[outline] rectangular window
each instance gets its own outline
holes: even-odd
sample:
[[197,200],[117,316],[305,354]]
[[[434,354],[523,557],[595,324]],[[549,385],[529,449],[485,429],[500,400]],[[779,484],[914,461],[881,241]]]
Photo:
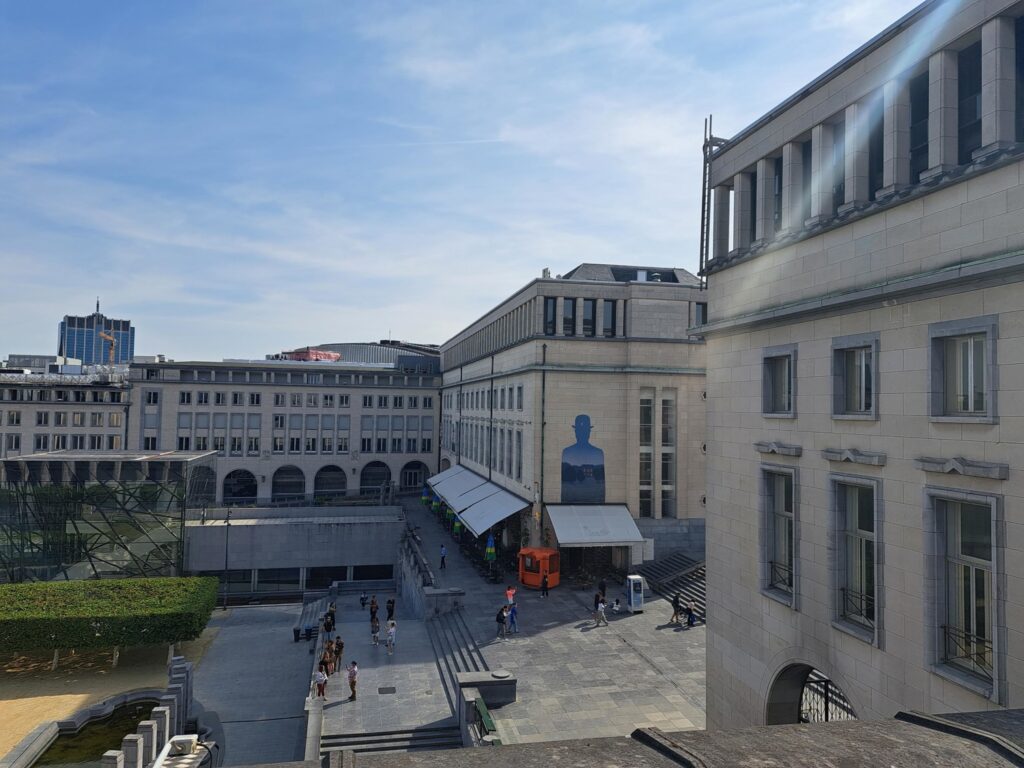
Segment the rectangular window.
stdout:
[[284,407],[286,404],[286,395],[283,393],[274,393],[273,398],[273,405],[276,407]]
[[286,420],[284,414],[273,414],[272,419],[273,429],[284,429]]
[[388,395],[378,395],[377,400],[377,407],[380,409],[386,409],[388,406]]
[[103,435],[89,435],[89,449],[95,451],[102,450],[102,443]]
[[290,407],[301,407],[303,401],[301,393],[290,393]]
[[696,302],[695,307],[694,322],[695,326],[702,326],[708,323],[708,316],[707,312],[708,306],[706,302]]
[[348,453],[349,449],[349,439],[348,435],[339,435],[337,439],[337,443],[336,448],[337,453]]
[[301,437],[295,436],[289,436],[289,453],[301,453]]
[[226,392],[215,392],[215,400],[214,404],[217,406],[222,406],[226,405]]
[[86,392],[77,389],[74,393],[74,402],[86,402]]
[[190,438],[187,436],[179,436],[177,440],[177,450],[182,451],[186,451],[190,450]]
[[874,200],[878,191],[883,187],[884,153],[884,122],[883,118],[884,104],[882,94],[878,93],[876,98],[868,105],[868,185],[869,199]]
[[232,436],[230,439],[230,451],[231,455],[241,455],[243,444],[242,436]]
[[90,415],[90,427],[104,427],[104,414],[101,412],[91,412]]
[[500,389],[500,402],[499,406],[501,410],[504,410],[506,406],[506,395],[505,388]]
[[249,394],[249,406],[261,406],[261,393],[251,392]]
[[316,408],[319,404],[319,397],[318,393],[307,393],[306,398],[306,406],[312,408]]
[[285,448],[285,441],[284,437],[280,436],[276,436],[272,438],[272,451],[275,453],[283,453]]
[[401,453],[402,451],[403,441],[401,437],[391,437],[391,453]]
[[376,440],[376,453],[387,453],[387,437],[377,437]]
[[21,423],[21,411],[8,411],[8,426],[19,426]]
[[54,450],[67,450],[67,434],[58,434],[53,436],[53,440],[52,442]]
[[192,393],[187,391],[183,391],[179,393],[179,404],[187,405],[192,403]]
[[958,106],[957,111],[958,133],[958,164],[963,165],[973,162],[973,152],[981,147],[981,88],[982,82],[981,59],[981,43],[977,42],[958,53],[958,77],[957,86]]
[[406,445],[406,452],[411,453],[418,453],[418,448],[417,446],[418,442],[417,438],[407,438]]
[[335,395],[326,393],[322,395],[322,408],[335,408]]
[[424,437],[421,441],[421,453],[430,453],[432,450],[432,438]]
[[225,454],[226,438],[223,436],[213,436],[213,450],[218,452],[221,455]]
[[344,408],[348,408],[350,403],[348,394],[338,395],[339,407]]
[[583,335],[589,337],[595,336],[596,330],[596,299],[583,299]]
[[640,435],[640,446],[649,448],[652,444],[653,418],[653,398],[649,397],[642,397],[640,401],[640,419],[639,423]]
[[307,436],[305,439],[305,453],[317,453],[317,440],[316,436]]
[[544,324],[543,329],[544,335],[553,336],[556,332],[556,321],[557,301],[557,297],[544,297]]
[[576,300],[572,298],[563,298],[562,334],[566,336],[571,336],[575,335],[576,314]]
[[209,391],[200,391],[196,393],[197,397],[197,405],[209,405]]
[[77,427],[81,427],[85,426],[85,412],[72,412],[72,426]]
[[522,471],[523,455],[523,444],[522,431],[516,431],[516,446],[515,469],[515,479],[518,481],[522,481],[523,477]]
[[145,401],[147,405],[155,405],[159,404],[159,392],[155,391],[147,391],[145,397]]
[[995,316],[937,323],[928,326],[931,345],[931,393],[930,402],[932,418],[943,418],[994,421],[997,413],[995,401],[996,393],[994,378],[997,327]]
[[[831,213],[836,212],[845,202],[845,160],[846,152],[845,123],[841,122],[833,126],[833,142],[832,173],[833,181],[832,188]],[[809,188],[805,186],[803,195],[807,196]]]
[[195,450],[200,451],[204,451],[208,450],[208,437],[204,436],[195,436]]
[[616,336],[616,308],[614,300],[604,299],[602,307],[602,335],[607,338],[611,338]]
[[792,595],[794,587],[794,493],[793,486],[794,478],[793,474],[765,470],[764,474],[768,553],[767,572],[767,587]]
[[240,406],[244,405],[244,393],[240,392],[231,392],[231,402],[232,406]]
[[773,232],[778,233],[782,225],[782,208],[783,172],[783,160],[781,156],[773,159],[773,181],[772,185],[773,211],[773,217],[772,226]]
[[519,384],[516,388],[516,394],[517,410],[522,411],[524,406],[523,403],[523,386]]
[[764,352],[762,382],[762,415],[779,416],[789,418],[795,417],[795,368],[796,348],[794,344],[784,347],[767,348]]
[[373,395],[363,395],[362,400],[362,408],[373,408]]
[[260,451],[260,438],[256,436],[251,436],[247,438],[247,451],[248,455],[259,455]]
[[34,451],[38,452],[47,451],[49,444],[49,439],[48,435],[34,435]]
[[68,422],[68,416],[67,412],[62,411],[58,411],[54,413],[54,426],[59,427],[66,427]]
[[8,434],[6,437],[6,446],[8,451],[20,451],[21,436],[18,434]]
[[122,414],[118,413],[109,413],[108,416],[108,427],[112,427],[116,428],[122,426]]
[[874,485],[863,485],[844,480],[836,482],[834,488],[839,539],[839,575],[838,614],[841,620],[854,623],[873,632],[876,624],[877,597],[876,592],[876,509]]
[[423,409],[432,409],[433,405],[433,396],[423,396]]
[[362,437],[360,441],[360,448],[361,452],[366,453],[372,453],[372,438],[368,437]]
[[928,93],[929,87],[927,70],[909,81],[910,133],[910,173],[909,177],[910,183],[915,184],[919,182],[921,173],[929,167],[928,154],[928,122],[929,102]]
[[49,426],[49,412],[40,411],[36,413],[36,426]]
[[[149,451],[153,451],[157,450],[157,438],[154,436],[147,436],[143,438],[143,450]],[[83,448],[84,444],[76,446],[72,446],[79,449]],[[84,438],[84,436],[76,435],[75,438]]]
[[800,218],[798,223],[798,227],[802,227],[804,222],[810,218],[810,210],[811,197],[810,193],[812,181],[812,144],[809,140],[800,144],[801,153],[802,181],[802,188],[805,192],[800,197]]
[[404,408],[403,401],[403,396],[393,396],[392,400],[392,404],[394,408]]
[[408,396],[408,408],[414,409],[419,407],[419,400],[418,396]]
[[640,445],[639,464],[639,502],[638,513],[640,517],[653,517],[653,429],[654,407],[653,391],[646,395],[642,394],[640,399],[639,438]]
[[121,449],[121,441],[122,439],[120,435],[108,435],[106,438],[106,444],[107,450],[113,451]]
[[833,403],[833,417],[844,418],[877,419],[877,389],[878,377],[877,360],[880,336],[876,333],[835,338],[832,343]]
[[942,629],[941,661],[990,681],[994,674],[994,658],[995,604],[993,590],[994,557],[993,536],[993,507],[989,505],[940,498],[935,500],[935,509],[944,528],[945,548],[945,614]]

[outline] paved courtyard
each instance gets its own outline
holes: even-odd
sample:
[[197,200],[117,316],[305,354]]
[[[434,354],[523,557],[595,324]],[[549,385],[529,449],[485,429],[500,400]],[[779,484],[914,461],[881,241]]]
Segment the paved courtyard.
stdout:
[[[520,633],[504,641],[495,639],[495,614],[504,601],[504,585],[487,584],[464,558],[432,514],[412,501],[405,506],[412,525],[417,525],[440,586],[459,586],[467,590],[464,615],[491,669],[507,669],[518,677],[518,702],[493,711],[503,743],[514,743],[621,735],[643,726],[655,726],[670,731],[705,727],[705,628],[682,629],[666,624],[672,610],[661,597],[649,602],[644,614],[609,613],[610,626],[595,628],[590,617],[593,591],[560,586],[542,600],[537,592],[520,588],[518,596]],[[437,570],[441,542],[449,545],[448,568]],[[618,585],[609,585],[609,599],[614,599]]]

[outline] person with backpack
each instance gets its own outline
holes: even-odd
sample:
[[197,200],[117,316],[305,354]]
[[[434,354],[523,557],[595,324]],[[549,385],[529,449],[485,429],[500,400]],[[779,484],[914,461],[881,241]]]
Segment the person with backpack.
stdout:
[[497,626],[497,632],[496,637],[504,639],[507,635],[507,625],[508,605],[501,607],[498,611],[495,619]]

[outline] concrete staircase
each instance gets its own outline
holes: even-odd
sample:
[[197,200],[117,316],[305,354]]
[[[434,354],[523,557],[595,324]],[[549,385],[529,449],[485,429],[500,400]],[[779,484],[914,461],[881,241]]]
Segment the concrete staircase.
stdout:
[[653,590],[670,600],[678,593],[684,606],[688,600],[693,600],[697,607],[697,614],[703,618],[706,614],[705,563],[694,560],[680,553],[676,553],[663,558],[645,563],[638,569]]
[[427,629],[444,689],[451,710],[455,715],[458,687],[456,674],[460,672],[474,672],[489,671],[489,667],[480,650],[460,610],[442,614],[426,622]]
[[321,755],[326,755],[333,751],[349,750],[355,753],[395,752],[435,749],[451,749],[463,747],[459,726],[453,725],[421,727],[403,730],[396,730],[351,734],[324,734],[321,739]]

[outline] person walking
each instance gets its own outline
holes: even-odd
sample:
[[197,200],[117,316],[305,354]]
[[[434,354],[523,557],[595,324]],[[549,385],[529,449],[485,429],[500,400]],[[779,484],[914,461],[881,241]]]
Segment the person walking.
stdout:
[[691,627],[695,626],[697,618],[696,611],[697,613],[697,607],[694,601],[691,599],[687,604],[686,609],[688,626]]
[[517,616],[517,603],[513,603],[509,606],[508,613],[508,619],[509,631],[512,633],[518,633]]
[[508,606],[502,606],[498,611],[495,619],[497,626],[497,632],[496,637],[504,639],[507,635],[507,629],[506,625],[508,609]]
[[593,614],[595,622],[599,621],[597,616],[599,604],[600,604],[603,598],[603,596],[599,591],[595,593],[593,600]]
[[602,596],[602,598],[598,604],[596,613],[597,617],[595,626],[601,626],[602,622],[605,626],[609,625],[606,615],[606,604]]
[[505,594],[508,605],[512,605],[514,601],[517,590],[513,585],[508,585]]
[[334,668],[333,647],[333,643],[327,643],[324,648],[320,660],[319,667],[324,669],[328,676],[333,675]]
[[335,626],[333,615],[332,613],[327,613],[324,618],[322,625],[324,630],[327,641],[331,641]]
[[395,620],[390,620],[387,625],[386,644],[388,655],[393,655],[395,647],[397,627]]
[[320,664],[317,671],[314,676],[315,687],[316,693],[316,697],[326,699],[326,686],[328,678],[324,665]]
[[349,700],[356,701],[358,674],[358,669],[357,662],[353,660],[348,666],[347,671],[347,678],[351,693]]
[[343,658],[344,643],[339,633],[335,640],[334,647],[334,653],[336,666],[340,666]]
[[598,590],[603,598],[605,598],[607,594],[607,587],[606,583],[603,578],[598,585]]
[[680,595],[677,591],[672,598],[672,603],[673,612],[669,622],[671,624],[679,624],[681,621],[680,614],[682,610]]
[[375,595],[373,595],[370,602],[369,606],[371,622],[377,617],[379,606]]
[[394,598],[389,598],[386,604],[387,617],[387,621],[391,622],[394,618],[396,602]]
[[369,599],[367,594],[365,590],[360,594],[360,599],[361,610],[365,610]]
[[443,543],[440,548],[440,569],[442,570],[446,569],[446,565],[447,549]]
[[545,598],[548,597],[549,581],[548,576],[546,573],[542,576],[541,585],[541,598]]
[[379,646],[379,638],[380,624],[379,620],[375,615],[371,620],[371,632],[372,642],[374,646]]

